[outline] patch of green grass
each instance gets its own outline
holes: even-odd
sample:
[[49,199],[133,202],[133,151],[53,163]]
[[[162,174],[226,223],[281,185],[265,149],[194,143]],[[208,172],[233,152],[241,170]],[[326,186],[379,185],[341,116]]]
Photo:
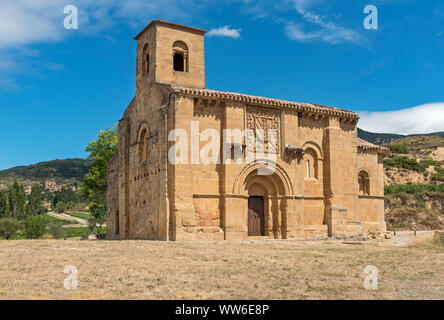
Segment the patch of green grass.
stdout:
[[[86,227],[80,227],[78,228],[65,228],[65,234],[67,238],[78,237],[91,234],[90,233],[90,229]],[[102,233],[105,234],[106,234],[106,227],[102,227]],[[94,234],[97,235],[97,232],[95,228],[94,230]]]
[[57,218],[49,215],[47,214],[46,214],[42,216],[47,226],[48,225],[52,222],[59,222],[65,225],[66,224],[75,224],[75,222],[73,221],[66,220]]
[[[65,238],[70,238],[79,237],[90,234],[90,232],[89,228],[85,227],[73,227],[69,228],[63,228],[64,232],[64,236],[62,236],[62,238],[67,237]],[[11,240],[21,240],[26,239],[26,237],[23,231],[19,231]],[[102,234],[106,234],[106,227],[102,227]],[[51,234],[48,228],[45,232],[45,235]],[[97,232],[95,228],[94,230],[94,234],[97,235]]]
[[89,214],[74,212],[67,212],[65,213],[71,216],[83,219],[88,220],[88,219],[90,216]]

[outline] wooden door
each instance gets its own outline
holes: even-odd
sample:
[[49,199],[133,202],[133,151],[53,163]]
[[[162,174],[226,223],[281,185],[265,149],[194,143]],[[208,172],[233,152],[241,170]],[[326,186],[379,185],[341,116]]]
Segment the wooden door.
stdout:
[[248,236],[264,236],[264,198],[256,196],[250,196],[248,199]]

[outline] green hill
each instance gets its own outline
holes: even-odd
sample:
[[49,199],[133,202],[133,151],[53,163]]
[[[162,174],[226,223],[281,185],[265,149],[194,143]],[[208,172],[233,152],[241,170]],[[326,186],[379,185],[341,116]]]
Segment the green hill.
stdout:
[[59,181],[74,180],[80,180],[88,172],[91,161],[92,160],[76,158],[77,159],[71,159],[55,160],[34,164],[27,166],[20,166],[11,168],[6,170],[0,171],[0,180],[55,180]]
[[408,137],[419,136],[438,136],[444,138],[444,131],[440,132],[433,133],[427,134],[402,135],[400,134],[378,133],[369,132],[358,128],[358,137],[365,140],[375,144],[384,144],[389,143],[395,140]]
[[416,155],[422,150],[426,149],[431,150],[435,149],[439,147],[444,147],[444,137],[440,137],[439,135],[430,136],[426,135],[419,136],[410,136],[395,140],[385,145],[385,146],[389,148],[392,146],[403,146],[407,148],[410,153]]

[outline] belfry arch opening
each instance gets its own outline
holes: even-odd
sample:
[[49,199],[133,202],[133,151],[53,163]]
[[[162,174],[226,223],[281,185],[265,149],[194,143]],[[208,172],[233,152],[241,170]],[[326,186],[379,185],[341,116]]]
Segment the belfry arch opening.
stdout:
[[188,72],[188,48],[186,44],[184,42],[180,41],[176,41],[173,45],[173,70],[177,72]]

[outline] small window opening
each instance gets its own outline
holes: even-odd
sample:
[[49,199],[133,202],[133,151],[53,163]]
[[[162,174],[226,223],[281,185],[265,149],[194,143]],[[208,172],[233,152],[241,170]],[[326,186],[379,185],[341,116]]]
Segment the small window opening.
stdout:
[[145,69],[145,73],[148,74],[149,72],[149,64],[150,66],[149,61],[149,57],[148,53],[145,57],[145,65],[146,63]]
[[140,136],[139,146],[140,148],[139,152],[140,154],[140,161],[142,162],[146,160],[147,158],[147,142],[148,134],[146,129],[143,129],[143,130]]
[[147,44],[146,44],[143,49],[142,54],[142,75],[145,75],[149,73],[149,49]]

